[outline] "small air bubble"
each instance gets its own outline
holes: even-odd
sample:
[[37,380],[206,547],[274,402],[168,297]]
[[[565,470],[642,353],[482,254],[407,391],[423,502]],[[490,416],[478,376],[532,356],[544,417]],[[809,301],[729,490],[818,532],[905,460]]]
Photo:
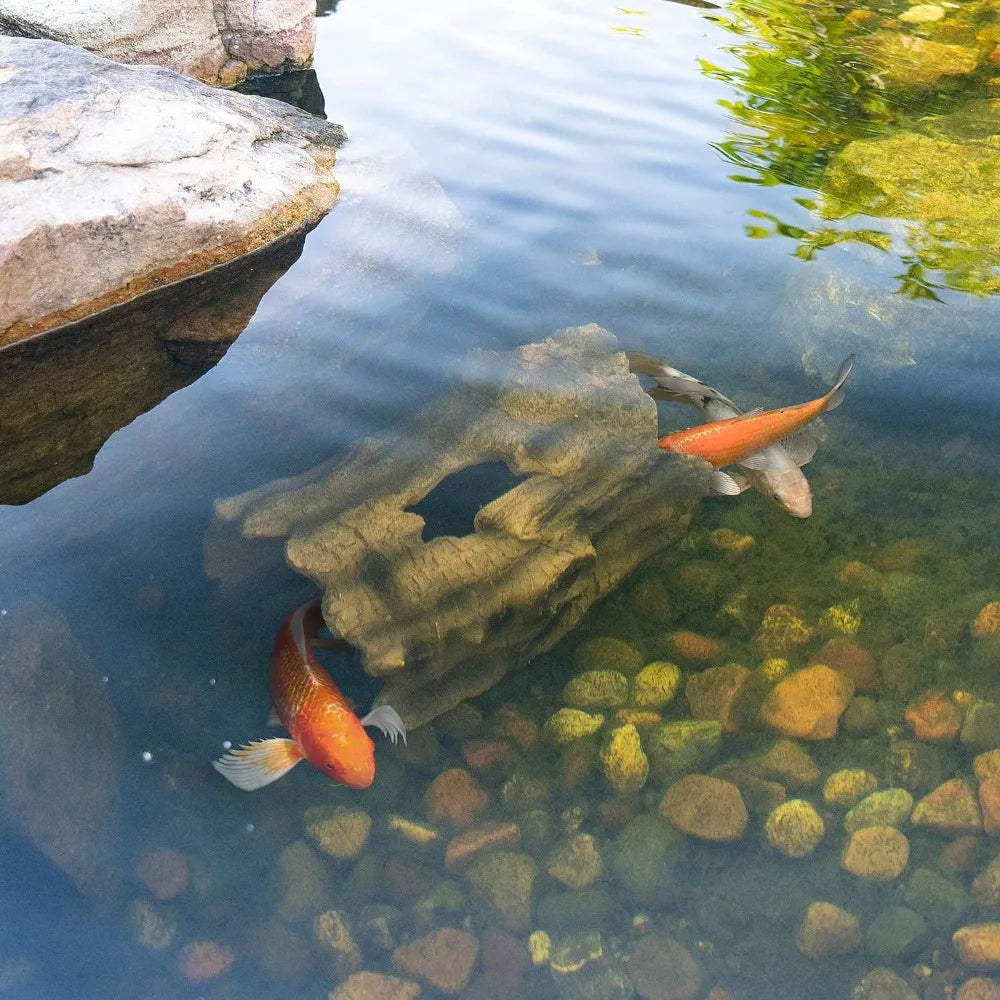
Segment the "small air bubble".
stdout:
[[144,763],[149,763],[152,761],[153,757],[152,753],[148,750],[142,752],[141,757]]
[[244,830],[248,833],[254,832],[254,823],[247,823]]
[[209,687],[210,686],[215,686],[217,680],[213,677],[208,680]]
[[0,609],[0,616],[6,616],[8,612],[9,611],[5,608],[1,608],[3,609]]
[[102,675],[100,679],[102,684],[106,684],[109,683],[109,677],[106,675]]
[[224,740],[222,744],[223,749],[228,751],[232,746],[232,742],[228,740]]

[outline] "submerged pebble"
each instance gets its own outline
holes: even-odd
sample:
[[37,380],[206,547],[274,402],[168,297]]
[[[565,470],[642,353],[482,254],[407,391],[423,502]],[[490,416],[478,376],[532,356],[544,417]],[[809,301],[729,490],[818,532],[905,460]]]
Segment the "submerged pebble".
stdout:
[[235,952],[229,947],[210,940],[192,941],[184,946],[178,956],[178,966],[183,976],[191,982],[200,982],[214,979],[228,971],[235,960]]
[[728,781],[704,775],[688,775],[667,788],[659,808],[660,814],[683,832],[699,839],[714,841],[731,841],[741,838],[746,828],[749,817],[745,804],[738,788]]
[[825,827],[822,819],[811,803],[801,798],[782,803],[771,812],[765,823],[765,835],[769,844],[785,856],[791,858],[802,858],[811,854],[822,841],[825,834]]
[[428,985],[433,989],[446,995],[459,994],[469,983],[479,955],[479,942],[470,932],[449,927],[445,927],[418,938],[409,944],[398,948],[393,952],[392,959],[396,969]]
[[568,682],[563,691],[563,699],[570,707],[578,709],[601,709],[616,708],[626,704],[628,697],[629,683],[624,673],[612,670],[591,670],[577,675]]
[[327,806],[321,805],[308,808],[304,815],[304,823],[306,831],[310,837],[323,852],[334,858],[343,860],[357,857],[368,840],[372,823],[371,817],[364,810],[343,806]]
[[848,954],[856,950],[861,944],[861,934],[859,922],[856,916],[831,903],[819,901],[811,903],[796,934],[796,946],[801,953],[812,959],[819,959]]
[[841,859],[842,867],[852,875],[870,881],[890,881],[900,877],[909,859],[910,846],[908,839],[898,830],[892,827],[864,827],[851,834],[844,848]]
[[579,739],[595,734],[604,725],[605,715],[585,712],[579,709],[571,708],[560,708],[545,722],[544,731],[546,736],[558,746],[565,745]]
[[632,724],[613,728],[600,752],[600,759],[604,775],[610,785],[620,794],[627,794],[639,791],[645,785],[649,772],[649,762],[643,748],[637,728]]

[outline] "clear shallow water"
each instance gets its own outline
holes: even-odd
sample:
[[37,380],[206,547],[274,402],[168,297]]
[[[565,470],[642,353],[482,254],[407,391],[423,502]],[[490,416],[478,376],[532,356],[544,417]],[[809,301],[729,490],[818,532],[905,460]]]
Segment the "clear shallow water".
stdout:
[[[265,974],[248,927],[274,920],[276,856],[302,833],[302,811],[324,801],[362,805],[381,822],[390,810],[423,819],[421,795],[433,772],[460,760],[449,740],[426,771],[405,769],[380,756],[381,782],[362,796],[335,791],[303,768],[265,793],[245,797],[222,785],[205,765],[226,740],[257,736],[266,707],[266,659],[277,623],[311,588],[288,571],[232,591],[204,577],[202,543],[214,500],[302,470],[411,415],[443,389],[470,347],[509,348],[591,320],[613,330],[623,345],[658,353],[751,406],[809,399],[848,350],[860,355],[846,405],[825,423],[828,437],[810,468],[817,514],[805,525],[792,522],[748,495],[733,505],[706,503],[688,546],[649,570],[674,593],[680,566],[694,558],[724,564],[705,536],[721,523],[755,535],[757,551],[737,576],[762,605],[788,599],[814,615],[841,598],[833,581],[846,559],[865,559],[936,582],[945,604],[1000,588],[996,573],[998,376],[995,301],[941,288],[938,301],[894,297],[901,258],[851,243],[800,261],[789,238],[747,239],[751,210],[809,229],[817,220],[795,199],[816,196],[810,189],[733,182],[734,167],[712,147],[744,127],[718,102],[736,97],[732,84],[705,76],[697,60],[734,70],[733,36],[693,7],[662,3],[638,13],[576,3],[459,5],[348,2],[321,23],[316,66],[328,113],[354,136],[342,159],[343,201],[308,239],[302,257],[266,295],[248,328],[217,367],[111,437],[87,476],[66,482],[25,507],[0,509],[0,606],[13,612],[33,595],[57,608],[104,683],[120,722],[119,806],[94,825],[108,828],[122,883],[106,904],[81,901],[63,876],[11,825],[6,825],[0,945],[14,996],[325,996],[335,981],[319,960],[299,977]],[[830,897],[868,922],[888,895],[838,873],[836,820],[814,863],[777,862],[751,839],[735,848],[687,850],[671,900],[637,906],[604,878],[622,912],[601,929],[629,950],[629,916],[640,910],[692,948],[705,968],[705,991],[717,981],[738,996],[842,996],[875,961],[863,954],[817,965],[801,959],[791,942],[805,902]],[[664,628],[637,613],[628,587],[541,667],[483,700],[486,711],[510,698],[538,722],[558,706],[575,645],[588,633],[652,641]],[[181,850],[193,872],[192,888],[169,906],[180,926],[173,944],[156,953],[140,944],[125,910],[144,893],[132,873],[144,849],[162,844]],[[988,673],[964,635],[952,649],[913,656],[917,686],[978,684],[989,697]],[[188,984],[177,974],[178,949],[197,938],[223,941],[238,955],[231,972],[207,984]],[[930,604],[874,605],[861,637],[879,655],[919,626]],[[754,668],[751,630],[719,624],[713,607],[689,607],[671,623],[718,635]],[[330,901],[356,918],[361,904],[384,893],[332,863]],[[597,779],[551,804],[556,830],[562,806],[597,807],[606,795]],[[908,563],[885,552],[894,540],[924,538],[929,549]],[[810,749],[826,771],[861,749],[821,745]],[[609,864],[617,831],[588,818]],[[475,904],[434,922],[483,926]],[[719,759],[748,753],[769,741],[758,734],[733,743]],[[913,691],[884,689],[890,722]],[[968,772],[967,753],[945,755],[943,776]],[[914,856],[932,865],[938,840],[916,837]],[[544,995],[551,977],[543,971],[525,984],[523,996]],[[364,704],[375,688],[358,678],[344,685]],[[408,854],[385,837],[373,841],[373,855]],[[365,968],[389,969],[389,959],[367,949]],[[393,154],[381,185],[365,164],[384,161]],[[308,943],[308,918],[290,928]],[[894,228],[872,217],[848,225]]]

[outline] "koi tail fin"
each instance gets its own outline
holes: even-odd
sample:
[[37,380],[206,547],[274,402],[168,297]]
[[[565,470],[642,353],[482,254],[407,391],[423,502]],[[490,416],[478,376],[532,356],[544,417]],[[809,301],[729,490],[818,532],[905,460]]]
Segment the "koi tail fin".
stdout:
[[362,726],[375,726],[394,744],[401,738],[405,746],[407,741],[405,724],[395,709],[387,705],[383,705],[374,709],[360,720]]
[[252,791],[278,780],[305,757],[295,740],[281,738],[256,741],[229,752],[217,760],[212,761],[212,766],[230,782],[243,790]]
[[834,409],[842,403],[845,395],[844,386],[853,369],[856,356],[852,353],[845,360],[839,369],[833,385],[826,397],[827,401],[823,413]]

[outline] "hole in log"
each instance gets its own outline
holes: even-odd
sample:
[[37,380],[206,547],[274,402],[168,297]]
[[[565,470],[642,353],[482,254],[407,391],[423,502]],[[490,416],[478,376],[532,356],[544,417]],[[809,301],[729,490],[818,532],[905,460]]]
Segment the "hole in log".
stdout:
[[467,467],[445,477],[421,501],[405,509],[422,517],[425,523],[421,538],[426,542],[442,536],[463,537],[475,532],[474,518],[481,508],[512,489],[529,477],[516,475],[502,462],[489,462]]

